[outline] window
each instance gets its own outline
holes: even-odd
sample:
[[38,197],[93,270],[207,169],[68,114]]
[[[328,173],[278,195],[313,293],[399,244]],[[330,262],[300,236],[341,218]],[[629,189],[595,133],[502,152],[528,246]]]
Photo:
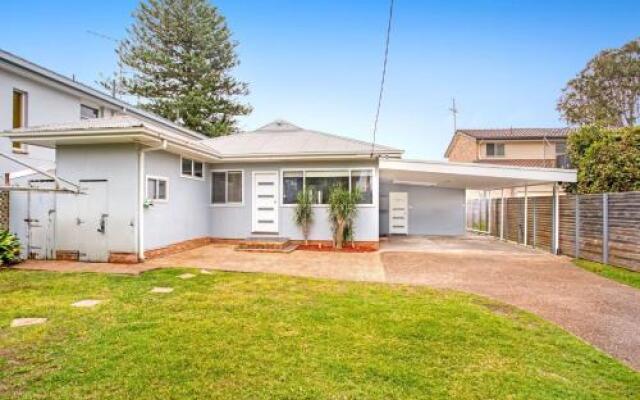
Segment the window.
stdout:
[[335,186],[339,185],[350,190],[357,188],[360,190],[361,196],[360,204],[373,204],[373,169],[354,169],[352,170],[298,170],[284,171],[282,175],[282,203],[286,205],[291,205],[296,203],[298,193],[306,188],[311,194],[313,204],[325,205],[328,204],[330,190]]
[[152,177],[148,176],[147,181],[146,192],[148,200],[161,201],[159,202],[167,201],[168,193],[168,179],[159,177]]
[[212,171],[211,174],[212,178],[211,189],[211,203],[214,205],[243,205],[243,186],[244,176],[243,171],[230,171]]
[[505,155],[505,151],[504,144],[492,143],[487,143],[486,146],[486,155],[489,157],[499,156],[503,156]]
[[204,175],[204,167],[202,162],[186,158],[181,158],[181,176],[195,178],[199,179],[203,179]]
[[559,142],[555,144],[555,149],[556,157],[555,168],[571,168],[570,162],[567,154],[566,153],[566,142]]
[[298,193],[302,191],[304,182],[303,171],[283,171],[283,204],[295,204],[296,202]]
[[[12,128],[15,129],[22,128],[27,126],[27,93],[18,90],[14,90],[12,104],[13,108],[12,117]],[[12,144],[12,148],[14,152],[26,153],[27,151],[26,145],[19,142],[14,141]]]
[[83,104],[81,104],[80,109],[80,117],[82,120],[87,119],[99,118],[99,110],[95,108],[90,107]]

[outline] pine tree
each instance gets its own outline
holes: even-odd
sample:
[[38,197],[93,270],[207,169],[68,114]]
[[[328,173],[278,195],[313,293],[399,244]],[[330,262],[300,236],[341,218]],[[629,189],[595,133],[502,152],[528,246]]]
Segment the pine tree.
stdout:
[[[236,130],[235,116],[250,114],[251,107],[238,101],[240,96],[248,95],[248,84],[235,80],[230,71],[240,63],[234,50],[238,43],[233,41],[225,20],[216,7],[205,0],[143,0],[134,13],[135,22],[128,30],[128,37],[120,43],[117,52],[121,66],[131,70],[132,74],[120,77],[119,87],[122,92],[142,98],[140,107],[209,136],[217,136],[231,133]],[[104,86],[110,87],[113,83],[103,82]]]

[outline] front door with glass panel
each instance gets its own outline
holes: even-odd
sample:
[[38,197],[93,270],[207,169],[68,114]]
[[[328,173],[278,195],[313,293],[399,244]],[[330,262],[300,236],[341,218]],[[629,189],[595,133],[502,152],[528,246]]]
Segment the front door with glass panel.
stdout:
[[278,171],[255,171],[253,174],[252,201],[252,231],[255,233],[278,233]]
[[404,192],[389,192],[389,234],[401,234],[408,235],[408,193]]

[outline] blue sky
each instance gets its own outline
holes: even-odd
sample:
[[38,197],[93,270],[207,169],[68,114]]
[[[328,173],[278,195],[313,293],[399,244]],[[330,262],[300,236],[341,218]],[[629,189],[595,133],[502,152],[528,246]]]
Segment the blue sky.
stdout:
[[[600,49],[621,46],[639,35],[640,1],[418,1],[396,0],[386,88],[377,142],[403,148],[409,158],[441,159],[452,132],[452,121],[448,108],[454,95],[459,106],[458,126],[470,128],[511,127],[547,127],[563,125],[554,106],[561,89]],[[214,3],[226,17],[237,41],[241,64],[235,75],[250,84],[251,93],[247,100],[254,108],[254,113],[240,120],[241,128],[252,129],[277,118],[287,119],[302,126],[366,140],[371,138],[381,68],[388,1],[257,1],[221,0]],[[131,14],[137,4],[137,0],[113,0],[99,4],[89,1],[1,0],[0,7],[3,23],[0,32],[0,47],[64,74],[75,74],[77,79],[90,84],[113,71],[116,65],[113,42],[87,34],[88,29],[121,39],[132,21]]]

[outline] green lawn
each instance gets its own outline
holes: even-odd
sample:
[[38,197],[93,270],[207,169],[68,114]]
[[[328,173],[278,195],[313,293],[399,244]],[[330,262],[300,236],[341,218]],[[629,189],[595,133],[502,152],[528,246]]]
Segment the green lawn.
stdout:
[[628,270],[623,268],[586,260],[582,259],[577,259],[573,261],[577,266],[602,276],[636,288],[640,288],[640,273]]
[[[175,277],[186,270],[159,270],[136,277],[89,274],[64,274],[1,270],[0,275],[0,398],[105,399],[264,399],[279,398],[294,399],[323,398],[342,399],[447,398],[470,399],[507,398],[537,399],[640,398],[640,375],[553,325],[527,313],[471,295],[411,287],[315,280],[256,274],[215,273],[184,280]],[[48,317],[46,325],[18,328],[7,328],[15,317]],[[95,309],[75,309],[68,304],[88,297],[107,300]],[[168,294],[150,294],[153,286],[174,286],[175,292]]]

